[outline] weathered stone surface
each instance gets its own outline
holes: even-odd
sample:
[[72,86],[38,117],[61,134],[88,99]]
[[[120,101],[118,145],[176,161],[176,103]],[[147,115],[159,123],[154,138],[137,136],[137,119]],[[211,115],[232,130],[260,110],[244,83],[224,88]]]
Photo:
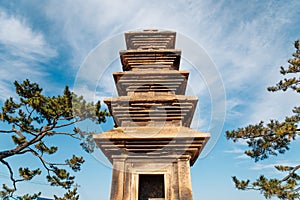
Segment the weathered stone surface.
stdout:
[[169,127],[165,126],[163,127],[119,127],[98,135],[94,135],[94,138],[97,144],[108,158],[109,160],[113,161],[113,155],[129,155],[135,157],[147,156],[151,157],[160,156],[171,156],[172,158],[184,155],[189,155],[191,159],[190,160],[191,166],[195,161],[211,135],[206,133],[198,132],[190,128],[179,126],[175,126]]
[[111,199],[123,199],[123,195],[124,183],[123,185],[124,179],[124,171],[125,159],[121,159],[114,159],[113,166],[113,170],[111,188]]
[[195,162],[210,137],[208,133],[199,132],[189,128],[198,101],[197,97],[184,96],[189,75],[188,71],[179,71],[181,50],[175,49],[176,32],[168,31],[146,30],[147,31],[125,33],[127,49],[119,52],[124,72],[117,72],[113,74],[119,97],[105,99],[104,101],[108,106],[109,110],[113,117],[116,125],[114,129],[94,136],[95,142],[113,165],[113,170],[110,200],[192,200],[192,190],[190,172],[190,168]]
[[178,159],[178,165],[177,163],[178,170],[178,174],[179,182],[178,180],[179,188],[179,199],[182,200],[192,200],[192,189],[190,173],[190,168],[189,163],[190,159],[187,157],[182,157]]
[[[118,174],[113,177],[112,192],[111,199],[134,200],[138,200],[142,199],[141,196],[145,199],[145,195],[149,194],[149,190],[142,195],[138,192],[144,192],[138,188],[140,184],[139,179],[141,175],[151,176],[152,175],[159,175],[163,178],[164,186],[164,190],[163,199],[172,200],[192,200],[192,194],[190,174],[189,163],[189,156],[179,156],[175,158],[169,157],[160,156],[152,157],[146,156],[142,156],[138,158],[122,155],[118,156],[114,156],[114,161],[119,163],[122,158],[124,160],[123,164],[125,165],[121,165],[121,169],[124,166],[124,170],[120,169],[114,169],[113,173]],[[114,179],[121,181],[114,185]],[[147,198],[154,198],[149,195]],[[152,194],[156,192],[154,190]],[[162,191],[160,190],[159,195]]]
[[184,95],[186,90],[188,75],[189,77],[189,72],[185,70],[180,71],[174,70],[167,70],[163,71],[159,70],[154,70],[146,73],[143,71],[116,72],[113,75],[119,96],[131,96],[138,93],[141,93],[141,95],[148,95],[146,93],[152,92],[153,94],[158,96],[163,95],[169,94]]
[[181,95],[167,95],[169,94],[161,95],[155,95],[155,93],[140,93],[129,96],[121,96],[114,98],[107,98],[103,100],[108,106],[109,110],[113,117],[115,122],[116,126],[154,126],[164,126],[174,124],[189,127],[191,123],[194,113],[195,108],[197,104],[198,99],[197,97],[193,97]]
[[175,49],[176,32],[168,31],[159,31],[155,29],[147,29],[149,30],[139,31],[129,32],[125,33],[125,37],[127,49]]
[[123,71],[135,71],[156,70],[160,70],[164,69],[173,70],[178,70],[180,65],[181,51],[179,50],[173,50],[167,49],[169,50],[126,50],[120,51],[120,55],[121,61],[123,67]]

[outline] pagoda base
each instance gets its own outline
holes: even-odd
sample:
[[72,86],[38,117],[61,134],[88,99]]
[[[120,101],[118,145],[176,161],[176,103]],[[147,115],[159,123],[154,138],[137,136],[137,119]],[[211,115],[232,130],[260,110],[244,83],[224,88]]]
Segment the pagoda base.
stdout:
[[98,135],[94,136],[95,141],[105,155],[113,165],[113,170],[111,192],[111,200],[159,200],[163,199],[174,200],[192,200],[192,192],[190,172],[190,166],[193,165],[211,135],[207,133],[198,132],[190,128],[181,126],[143,127],[119,127]]
[[173,157],[141,157],[117,156],[113,158],[113,170],[110,200],[150,200],[148,199],[157,200],[163,199],[174,200],[192,200],[192,188],[190,174],[190,156],[181,156],[177,158]]

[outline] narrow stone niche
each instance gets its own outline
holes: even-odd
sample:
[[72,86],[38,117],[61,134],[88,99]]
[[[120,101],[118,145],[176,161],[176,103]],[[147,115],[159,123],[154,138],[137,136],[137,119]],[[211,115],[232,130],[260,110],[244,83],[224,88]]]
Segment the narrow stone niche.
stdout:
[[151,199],[153,200],[158,199],[156,200],[164,199],[165,197],[165,186],[164,175],[162,174],[141,174],[139,175],[138,194],[138,200],[147,200]]

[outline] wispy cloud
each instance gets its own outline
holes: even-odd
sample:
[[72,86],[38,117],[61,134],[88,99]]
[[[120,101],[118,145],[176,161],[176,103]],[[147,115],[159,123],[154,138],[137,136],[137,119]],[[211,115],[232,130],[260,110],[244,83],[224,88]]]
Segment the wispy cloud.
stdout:
[[[194,118],[193,128],[199,127],[206,131],[212,115],[223,116],[223,110],[212,102],[209,85],[213,85],[215,94],[222,90],[216,78],[220,74],[226,89],[226,101],[227,117],[226,125],[232,128],[270,118],[282,118],[290,113],[291,107],[297,104],[299,98],[292,93],[276,94],[266,92],[265,88],[275,83],[281,78],[278,72],[279,66],[284,65],[292,52],[292,42],[299,37],[299,10],[300,0],[280,1],[254,1],[222,0],[192,1],[194,0],[168,1],[154,0],[148,1],[128,0],[124,1],[90,0],[83,1],[79,0],[47,1],[40,3],[34,1],[18,2],[18,9],[7,11],[0,9],[0,99],[6,98],[11,95],[11,81],[27,78],[43,83],[49,74],[53,80],[65,83],[62,77],[67,77],[69,82],[73,80],[73,74],[80,73],[74,81],[79,81],[78,93],[83,95],[89,100],[94,101],[107,96],[114,96],[116,93],[111,71],[121,71],[121,65],[112,65],[110,60],[97,60],[97,57],[109,58],[118,58],[118,50],[123,49],[125,45],[109,43],[105,50],[97,52],[93,63],[89,63],[87,68],[83,71],[79,67],[91,50],[100,43],[104,43],[114,36],[129,30],[134,30],[146,28],[153,28],[173,30],[180,34],[191,38],[202,47],[212,59],[217,71],[203,77],[197,76],[192,67],[187,66],[191,72],[189,82],[189,87],[194,95],[199,96],[199,111]],[[251,168],[256,175],[259,169],[264,173],[278,173],[275,168],[276,162],[270,159],[257,163],[245,159],[246,140],[220,153],[232,156],[238,167]],[[56,78],[48,67],[53,64],[48,61],[60,53],[64,60],[55,60],[55,64],[64,62],[65,72],[71,73],[63,76],[61,72],[54,69]],[[203,67],[203,73],[212,71],[209,65],[198,54],[200,62],[192,63]],[[208,144],[205,149],[209,151],[213,146]],[[184,54],[193,50],[182,49]],[[32,10],[39,10],[39,15],[35,14]],[[48,38],[55,47],[49,45]],[[292,164],[285,160],[281,163]],[[223,148],[223,141],[218,144]],[[124,42],[123,34],[120,41]],[[53,87],[54,81],[48,87]],[[226,168],[221,172],[226,174]],[[181,67],[185,69],[184,62]],[[217,125],[213,122],[212,127]]]
[[223,153],[235,154],[239,154],[235,156],[234,155],[234,159],[240,159],[238,160],[243,159],[247,159],[251,158],[244,153],[246,151],[240,148],[234,148],[232,149],[223,151],[225,152]]
[[297,93],[290,91],[288,91],[284,93],[282,92],[270,93],[264,92],[266,93],[260,92],[257,94],[261,94],[253,103],[250,107],[250,111],[251,110],[253,114],[249,117],[249,122],[255,123],[260,122],[257,120],[263,120],[267,122],[271,119],[275,119],[282,120],[287,116],[291,116],[293,114],[292,110],[295,106],[299,106],[299,94],[295,94]]
[[249,155],[248,157],[246,154],[243,154],[239,155],[233,158],[236,159],[249,159]]
[[[265,88],[278,80],[277,70],[276,66],[280,66],[286,59],[287,38],[285,33],[291,24],[295,23],[293,11],[297,1],[292,1],[288,4],[261,2],[255,4],[235,1],[216,1],[197,2],[188,0],[175,3],[167,1],[157,1],[143,2],[132,0],[117,3],[103,0],[95,0],[81,1],[62,1],[58,7],[56,1],[48,1],[44,7],[47,19],[55,26],[51,29],[59,30],[62,41],[70,46],[71,62],[74,70],[81,74],[75,80],[87,85],[82,92],[90,94],[97,92],[96,96],[107,96],[114,93],[114,83],[110,74],[112,69],[116,71],[121,71],[121,67],[109,66],[109,62],[97,61],[97,56],[89,66],[82,74],[82,70],[77,68],[92,49],[98,44],[107,42],[112,36],[132,29],[155,28],[174,30],[183,35],[192,38],[207,51],[216,65],[217,71],[221,74],[227,94],[227,119],[236,126],[240,126],[250,122],[255,122],[273,115],[279,116],[285,108],[274,107],[265,113],[264,108],[270,107],[268,102],[273,102],[272,96],[265,96]],[[214,102],[210,102],[212,97],[207,86],[212,84],[218,94],[219,84],[215,81],[216,73],[207,77],[202,77],[202,81],[196,76],[195,72],[191,72],[189,83],[195,95],[199,96],[199,105],[201,116],[195,116],[194,120],[201,121],[201,128],[209,125],[212,115],[224,116]],[[119,50],[125,47],[117,44],[108,46],[106,51],[98,51],[99,57],[109,58],[114,54],[113,58],[117,58]],[[208,71],[212,70],[203,59],[201,63],[191,63],[202,66]],[[190,49],[183,49],[183,55]],[[213,121],[214,125],[220,123]],[[271,114],[266,117],[266,113]]]
[[[225,115],[222,106],[228,109],[227,115],[228,125],[236,127],[258,121],[274,114],[276,118],[282,114],[280,107],[272,107],[270,115],[266,116],[265,108],[270,107],[267,103],[274,101],[271,96],[265,96],[265,88],[278,80],[277,69],[286,59],[286,52],[288,37],[286,33],[295,22],[294,15],[295,5],[299,4],[297,0],[293,0],[288,4],[273,2],[241,2],[229,0],[200,2],[187,0],[176,3],[168,1],[153,1],[143,2],[132,0],[117,3],[103,0],[98,1],[94,0],[84,1],[75,0],[73,1],[63,1],[58,8],[56,1],[49,1],[44,8],[48,19],[54,24],[56,29],[61,30],[61,39],[71,47],[70,51],[73,56],[71,62],[75,66],[72,70],[77,70],[76,66],[80,65],[93,47],[100,43],[104,43],[116,34],[126,31],[147,28],[156,28],[174,30],[186,37],[190,37],[206,50],[216,65],[216,73],[205,73],[213,71],[205,60],[199,58],[200,62],[192,63],[203,67],[203,80],[199,80],[195,72],[191,72],[189,83],[195,95],[199,96],[199,105],[201,116],[194,116],[195,121],[200,121],[202,130],[209,129],[213,136],[205,150],[212,148],[222,130],[217,128],[221,123]],[[105,62],[94,62],[89,64],[89,69],[82,73],[82,69],[78,69],[79,76],[76,80],[88,85],[88,93],[99,92],[96,96],[107,96],[114,91],[114,82],[109,74],[111,67],[105,59]],[[107,58],[112,58],[108,55],[116,54],[113,58],[117,57],[118,51],[123,48],[121,44],[107,46],[107,51],[100,51],[97,55]],[[227,106],[218,98],[212,99],[214,94],[222,94],[218,92],[223,88],[216,79],[220,72],[226,90],[227,100]],[[183,54],[194,51],[192,49],[183,49]],[[114,67],[114,71],[121,71],[121,66]],[[211,116],[220,117],[214,121]],[[210,90],[209,86],[214,87],[214,91]],[[285,104],[290,106],[291,102]]]
[[[289,109],[285,109],[295,104],[295,98],[285,98],[294,100],[278,101],[278,98],[266,94],[266,87],[275,83],[282,77],[278,77],[279,66],[286,63],[289,46],[286,34],[289,25],[296,23],[293,17],[293,11],[295,6],[300,4],[293,0],[291,4],[263,3],[260,9],[252,4],[233,2],[235,4],[234,8],[230,6],[224,6],[228,1],[223,1],[222,5],[219,4],[209,18],[215,19],[211,26],[207,26],[210,32],[217,30],[213,35],[207,34],[203,37],[199,36],[201,41],[205,44],[206,48],[213,58],[220,70],[223,78],[228,96],[229,105],[235,102],[242,103],[240,108],[233,110],[234,112],[229,112],[229,116],[239,114],[245,116],[238,121],[250,122],[254,122],[271,117],[281,117],[285,115]],[[238,10],[243,10],[245,11],[236,18]],[[229,1],[230,5],[233,1]],[[219,29],[216,26],[223,28]],[[277,106],[271,105],[277,104]]]
[[[263,102],[272,102],[272,96],[265,96],[265,88],[278,80],[277,69],[287,58],[286,48],[290,45],[286,41],[291,39],[286,34],[296,22],[294,17],[295,7],[299,6],[299,1],[295,0],[288,3],[272,2],[258,2],[254,4],[250,2],[227,1],[208,1],[204,2],[184,1],[175,4],[168,1],[157,1],[143,2],[132,0],[117,3],[105,1],[90,0],[85,2],[79,1],[63,1],[58,8],[55,2],[49,1],[45,7],[48,19],[60,30],[65,42],[71,46],[74,66],[78,66],[91,49],[100,42],[114,35],[128,30],[153,27],[174,30],[192,38],[205,48],[216,64],[223,78],[228,96],[228,117],[234,117],[245,116],[238,121],[254,121],[262,117],[262,109],[256,109],[263,97]],[[197,87],[198,92],[206,93],[205,87]],[[274,107],[273,112],[281,113],[282,109]],[[104,87],[104,93],[112,89],[109,87]],[[98,64],[98,68],[104,67]],[[65,12],[66,8],[70,12]],[[92,80],[87,77],[87,81]]]
[[232,119],[236,119],[242,116],[242,114],[240,110],[240,107],[244,106],[244,104],[241,99],[237,98],[231,98],[226,101],[227,118],[227,119],[231,120]]
[[277,163],[265,164],[261,164],[257,163],[252,167],[249,169],[254,170],[261,170],[270,169],[274,169],[275,171],[275,166],[281,165],[284,166],[295,166],[299,164],[299,163],[297,164],[289,162],[285,162],[279,163],[279,162]]
[[0,33],[0,88],[1,94],[0,98],[4,99],[12,95],[11,88],[12,88],[11,83],[15,80],[22,80],[28,78],[35,80],[41,80],[48,74],[42,64],[49,60],[56,55],[56,51],[48,45],[41,33],[33,31],[30,26],[26,23],[25,19],[22,19],[16,16],[11,15],[7,14],[4,10],[0,10],[0,22],[1,26]]
[[232,149],[223,151],[226,153],[232,153],[237,154],[244,153],[244,150],[239,148],[234,148]]
[[11,85],[4,81],[1,81],[0,79],[0,103],[2,99],[3,100],[6,99],[10,96],[12,96],[10,88],[11,88]]
[[259,170],[270,169],[274,169],[274,166],[276,166],[276,164],[255,164],[254,166],[249,169],[254,170]]

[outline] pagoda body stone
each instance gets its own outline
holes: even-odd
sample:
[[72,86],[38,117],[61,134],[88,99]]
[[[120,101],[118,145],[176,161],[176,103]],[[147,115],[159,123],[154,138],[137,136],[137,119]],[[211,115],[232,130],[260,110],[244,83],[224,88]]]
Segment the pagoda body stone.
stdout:
[[176,33],[169,31],[145,30],[143,31],[125,33],[127,50],[120,50],[120,56],[123,72],[114,72],[113,76],[119,96],[114,98],[108,98],[104,100],[114,118],[115,128],[111,130],[94,136],[97,145],[113,165],[113,169],[110,200],[192,200],[192,192],[190,168],[195,162],[210,137],[208,133],[199,132],[190,128],[198,98],[193,96],[185,96],[186,89],[189,72],[184,70],[179,70],[181,54],[181,50],[175,49]]

